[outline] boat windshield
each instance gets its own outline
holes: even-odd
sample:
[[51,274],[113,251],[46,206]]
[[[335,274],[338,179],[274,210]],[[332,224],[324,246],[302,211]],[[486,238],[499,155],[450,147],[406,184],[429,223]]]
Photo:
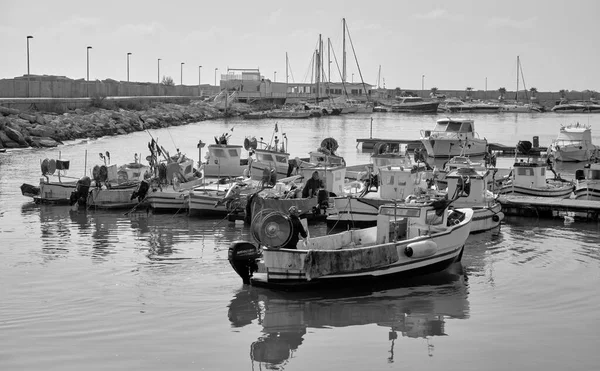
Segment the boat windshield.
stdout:
[[404,208],[398,207],[391,206],[387,207],[382,207],[381,210],[380,214],[384,215],[402,217],[420,217],[420,208]]
[[445,121],[440,121],[442,122],[438,122],[434,130],[434,131],[445,132],[460,132],[461,125],[462,123],[461,122]]

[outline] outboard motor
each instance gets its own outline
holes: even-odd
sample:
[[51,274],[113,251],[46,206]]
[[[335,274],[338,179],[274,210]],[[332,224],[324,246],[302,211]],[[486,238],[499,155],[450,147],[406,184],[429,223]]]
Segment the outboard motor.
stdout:
[[585,175],[584,170],[580,169],[577,169],[575,173],[575,179],[579,181],[580,180],[585,180]]
[[70,205],[73,206],[76,202],[80,205],[86,205],[87,201],[87,198],[91,184],[91,178],[87,176],[84,176],[77,181],[75,190],[71,193],[70,198]]
[[257,259],[259,259],[261,255],[255,245],[245,241],[234,241],[230,246],[228,252],[228,259],[233,269],[242,279],[244,284],[250,284],[250,278],[254,272],[258,271]]
[[134,200],[136,197],[138,200],[138,202],[141,202],[146,196],[149,189],[149,184],[146,180],[142,180],[138,186],[138,188],[134,191],[133,192],[130,198],[130,200]]

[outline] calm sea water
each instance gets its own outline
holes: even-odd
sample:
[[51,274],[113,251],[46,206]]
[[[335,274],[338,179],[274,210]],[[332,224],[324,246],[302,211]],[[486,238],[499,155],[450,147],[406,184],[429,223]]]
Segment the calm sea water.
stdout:
[[[508,370],[587,370],[598,369],[600,317],[600,225],[596,222],[507,218],[498,237],[487,233],[470,236],[462,261],[444,273],[408,282],[397,288],[376,292],[285,294],[245,287],[227,263],[227,249],[232,240],[249,238],[249,230],[244,225],[216,219],[189,218],[186,214],[156,215],[144,211],[126,215],[121,211],[71,211],[69,207],[36,205],[19,193],[21,183],[38,183],[41,159],[59,157],[72,161],[68,176],[78,178],[100,161],[97,153],[110,151],[112,163],[132,162],[134,153],[147,154],[148,132],[70,143],[55,149],[29,149],[0,154],[0,370],[255,370],[266,369],[311,370],[332,369],[359,370],[415,369]],[[278,120],[279,136],[286,132],[292,156],[304,156],[325,138],[334,136],[349,164],[367,163],[369,155],[356,148],[356,138],[368,138],[373,117],[372,137],[418,139],[421,130],[432,128],[438,116],[416,116],[379,113],[293,121]],[[532,114],[474,115],[476,130],[490,141],[510,145],[539,136],[541,145],[549,145],[563,123],[591,124],[595,144],[600,144],[600,115]],[[166,149],[176,148],[197,159],[197,141],[212,142],[214,136],[234,128],[232,141],[241,143],[247,134],[271,140],[274,121],[220,120],[150,131]],[[572,174],[580,165],[558,165],[563,174]],[[313,225],[312,234],[326,234],[325,226]],[[498,165],[509,167],[512,159],[501,158]]]

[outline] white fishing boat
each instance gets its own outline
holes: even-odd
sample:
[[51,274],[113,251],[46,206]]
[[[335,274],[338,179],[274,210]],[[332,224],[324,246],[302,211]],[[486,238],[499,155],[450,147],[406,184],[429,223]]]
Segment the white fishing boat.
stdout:
[[474,161],[469,158],[470,157],[462,156],[453,157],[442,165],[442,169],[434,169],[433,175],[435,182],[435,184],[438,190],[445,190],[448,184],[446,178],[447,174],[457,169],[464,168],[473,168],[478,170],[482,170],[486,169],[485,163],[482,161]]
[[77,184],[77,180],[64,181],[64,179],[74,179],[65,175],[69,168],[70,160],[50,159],[46,158],[40,164],[42,175],[37,186],[26,183],[22,184],[20,188],[23,196],[31,197],[35,203],[48,204],[59,204],[68,205],[71,194],[75,189]]
[[[242,146],[229,144],[230,133],[224,133],[219,138],[215,137],[215,144],[208,144],[204,160],[199,166],[199,170],[205,178],[236,177],[242,176],[247,167],[247,159],[242,159]],[[198,146],[200,152],[206,146],[201,140]]]
[[140,189],[132,195],[132,197],[147,201],[154,211],[178,211],[187,209],[186,197],[190,190],[203,184],[206,179],[194,167],[194,161],[183,155],[180,155],[158,165],[157,176],[147,181],[147,193],[144,192],[144,188]]
[[561,126],[558,137],[552,142],[548,149],[548,154],[553,157],[556,161],[571,162],[576,162],[589,161],[593,158],[598,157],[600,151],[598,146],[592,144],[591,127],[577,123],[566,126]]
[[243,241],[234,242],[229,249],[228,257],[231,265],[245,284],[283,290],[305,290],[325,286],[335,286],[352,287],[371,284],[379,280],[386,281],[444,270],[461,259],[464,246],[470,232],[473,211],[469,209],[447,209],[453,200],[441,199],[435,201],[385,205],[381,206],[376,226],[364,229],[350,230],[335,234],[316,237],[309,236],[308,241],[300,241],[295,249],[282,248],[291,237],[292,224],[288,216],[277,212],[265,213],[254,218],[251,227],[254,238],[258,241],[258,245]]
[[278,127],[276,123],[272,139],[269,143],[264,142],[263,137],[256,141],[255,137],[248,138],[244,142],[247,150],[253,153],[248,160],[249,176],[256,180],[264,179],[269,173],[272,179],[272,184],[275,184],[277,179],[288,177],[291,170],[289,161],[290,154],[286,152],[287,147],[287,137],[284,132],[281,139],[274,133],[278,133]]
[[421,132],[421,140],[426,150],[429,157],[436,158],[451,158],[455,156],[484,156],[487,152],[487,141],[485,138],[481,139],[475,131],[474,122],[472,119],[457,119],[446,118],[437,120],[434,130],[426,130]]
[[584,169],[580,169],[576,170],[575,178],[576,180],[574,193],[575,199],[600,201],[600,163],[592,163]]
[[[134,162],[119,166],[115,164],[110,164],[110,155],[107,151],[105,156],[100,152],[100,158],[105,162],[101,165],[95,165],[92,170],[91,178],[87,176],[82,177],[77,183],[76,188],[71,192],[69,204],[75,207],[79,206],[89,208],[114,209],[130,208],[135,206],[141,201],[131,196],[137,190],[144,179],[150,176],[150,166],[139,163],[139,158],[137,154],[134,155]],[[142,187],[146,187],[145,183]]]
[[361,170],[357,181],[345,183],[346,192],[332,199],[332,207],[328,210],[327,225],[339,227],[346,226],[370,226],[375,225],[379,207],[386,203],[402,200],[410,194],[412,194],[420,187],[424,189],[427,188],[425,177],[413,169],[413,163],[407,152],[400,147],[391,150],[389,144],[379,142],[374,145],[370,164],[360,167],[355,171]]
[[557,176],[553,178],[547,178],[546,168],[547,164],[543,161],[529,159],[525,160],[522,159],[514,163],[513,169],[507,178],[503,181],[498,189],[497,193],[501,195],[533,196],[540,197],[563,198],[569,198],[575,187],[572,182],[563,180]]
[[238,179],[227,180],[223,179],[215,182],[206,183],[189,190],[184,197],[185,202],[189,215],[196,216],[224,216],[244,206],[247,197],[262,188],[263,184],[250,178],[236,178]]
[[462,167],[449,172],[446,177],[448,183],[448,187],[447,191],[448,195],[452,195],[464,189],[463,195],[459,197],[453,202],[453,206],[459,208],[469,208],[473,209],[473,218],[471,224],[471,233],[476,233],[499,228],[501,222],[504,218],[502,211],[502,205],[496,200],[496,195],[489,190],[493,176],[493,171],[484,168]]

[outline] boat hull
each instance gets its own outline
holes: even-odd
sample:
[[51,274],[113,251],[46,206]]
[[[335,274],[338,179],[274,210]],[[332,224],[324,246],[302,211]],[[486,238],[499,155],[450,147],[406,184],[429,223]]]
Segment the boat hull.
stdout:
[[253,286],[285,291],[305,291],[325,288],[348,287],[361,287],[370,286],[380,283],[390,284],[393,280],[401,284],[402,280],[418,277],[443,271],[447,269],[454,263],[460,262],[464,248],[464,244],[447,255],[442,257],[431,258],[421,264],[391,271],[384,275],[375,275],[369,274],[353,277],[342,277],[332,278],[325,280],[321,279],[309,281],[305,280],[282,280],[280,281],[268,279],[266,275],[256,275],[251,278],[250,283]]
[[428,157],[437,158],[451,158],[457,156],[472,156],[470,157],[484,156],[487,151],[487,141],[479,139],[469,139],[468,144],[464,149],[460,145],[465,142],[457,138],[426,138],[421,140],[421,142],[427,151]]
[[560,187],[554,187],[536,188],[519,186],[507,184],[500,187],[497,191],[498,194],[510,194],[520,196],[546,197],[553,198],[569,198],[574,190],[574,185],[567,185]]
[[34,203],[43,204],[50,204],[69,205],[71,193],[76,189],[76,182],[40,182],[39,187],[39,195],[25,195],[28,196],[33,196]]
[[580,181],[576,186],[574,193],[574,198],[581,200],[587,200],[600,201],[600,182],[596,181]]
[[420,113],[437,113],[439,104],[439,102],[424,102],[417,104],[395,104],[390,107],[390,111],[395,112]]
[[130,186],[119,186],[119,188],[113,188],[109,189],[101,188],[92,188],[87,198],[87,207],[91,208],[108,209],[123,209],[132,208],[136,206],[141,206],[139,201],[135,198],[132,199],[133,192],[138,188],[138,183]]
[[595,148],[591,148],[583,146],[560,146],[560,149],[558,149],[554,146],[550,147],[550,151],[556,161],[569,162],[580,162],[589,161],[595,153]]

